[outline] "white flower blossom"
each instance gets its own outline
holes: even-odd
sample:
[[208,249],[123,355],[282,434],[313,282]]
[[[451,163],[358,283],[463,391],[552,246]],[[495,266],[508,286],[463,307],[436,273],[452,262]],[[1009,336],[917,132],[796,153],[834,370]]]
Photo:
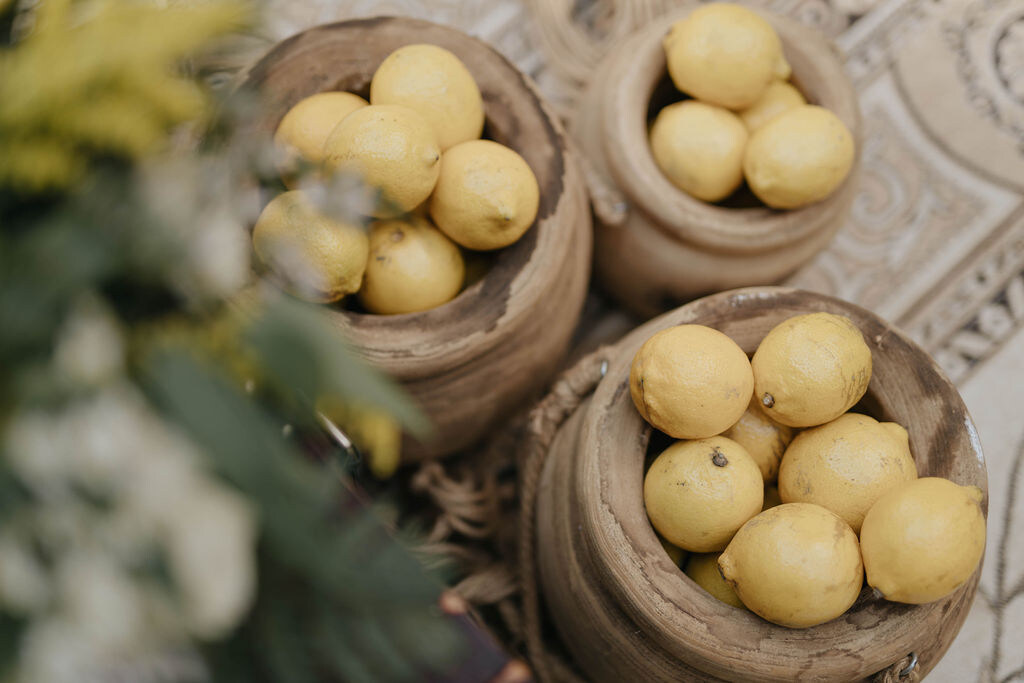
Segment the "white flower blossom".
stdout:
[[146,620],[137,584],[110,556],[95,549],[72,551],[59,562],[57,574],[62,611],[70,623],[78,627],[82,637],[88,640],[95,650],[113,655],[132,650],[133,646],[144,633]]
[[168,530],[167,545],[172,576],[183,592],[186,616],[190,630],[200,638],[217,638],[230,630],[248,610],[254,597],[256,585],[256,568],[252,550],[257,529],[254,515],[244,499],[222,487],[204,485],[195,487],[189,497],[181,501],[178,515],[172,520]]
[[[126,665],[124,656],[156,651],[182,641],[188,633],[201,639],[221,637],[237,625],[250,608],[256,589],[256,518],[245,499],[205,469],[202,454],[186,436],[160,418],[131,384],[116,381],[57,412],[17,412],[9,423],[3,449],[15,473],[39,500],[27,515],[34,538],[54,560],[52,579],[9,532],[0,536],[0,604],[29,616],[37,615],[26,637],[17,681],[37,683],[104,680],[105,673]],[[166,559],[171,586],[133,573],[156,554]],[[77,493],[83,488],[103,497],[102,507]]]
[[258,202],[257,189],[241,183],[229,164],[221,160],[178,157],[147,165],[143,170],[141,180],[147,203],[154,214],[160,216],[171,245],[178,249],[177,259],[168,264],[171,284],[189,299],[198,301],[230,297],[245,285],[251,277],[250,246],[246,224]]
[[67,460],[54,417],[42,412],[21,412],[13,415],[7,425],[4,443],[4,448],[9,464],[22,481],[43,499],[53,498],[67,486],[63,474],[67,469]]
[[23,615],[29,615],[44,608],[50,596],[50,587],[45,570],[22,541],[9,531],[0,533],[0,603],[6,608]]
[[86,295],[79,299],[66,320],[57,340],[54,356],[55,368],[73,382],[85,385],[93,385],[115,376],[123,367],[124,350],[122,337],[116,318],[104,304],[94,295]]
[[95,683],[97,678],[96,655],[87,639],[83,638],[79,627],[62,617],[43,617],[31,623],[21,643],[16,683]]
[[250,248],[248,235],[246,228],[234,213],[221,206],[196,218],[201,227],[191,238],[188,253],[189,277],[179,285],[186,291],[195,290],[207,297],[228,297],[234,294],[247,283],[251,275]]

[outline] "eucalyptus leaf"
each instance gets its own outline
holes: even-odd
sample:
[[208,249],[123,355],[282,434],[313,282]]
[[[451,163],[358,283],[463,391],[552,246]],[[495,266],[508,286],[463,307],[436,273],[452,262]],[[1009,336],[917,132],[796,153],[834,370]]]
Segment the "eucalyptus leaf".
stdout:
[[369,612],[386,605],[411,605],[433,602],[441,590],[439,581],[426,575],[422,566],[390,535],[380,522],[326,469],[310,462],[283,437],[279,424],[225,379],[185,352],[168,350],[152,352],[141,366],[144,385],[171,418],[177,421],[205,450],[216,468],[258,504],[265,541],[282,561],[316,585],[317,589],[354,609]]
[[429,433],[430,424],[415,404],[389,379],[360,360],[345,340],[338,327],[329,321],[322,309],[282,296],[268,296],[266,307],[251,325],[245,337],[265,361],[265,369],[278,382],[292,387],[313,406],[317,397],[325,394],[354,399],[381,409],[393,415],[404,427],[417,436],[424,437]]

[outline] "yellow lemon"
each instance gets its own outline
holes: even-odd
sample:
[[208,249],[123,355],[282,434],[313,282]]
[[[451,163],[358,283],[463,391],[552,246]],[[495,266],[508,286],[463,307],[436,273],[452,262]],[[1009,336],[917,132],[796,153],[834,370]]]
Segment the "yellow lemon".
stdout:
[[847,317],[821,312],[790,317],[772,329],[760,344],[751,361],[755,383],[755,395],[767,415],[777,422],[794,427],[816,426],[834,420],[855,405],[866,392],[871,377],[872,365],[871,352],[858,328]]
[[806,104],[806,100],[800,92],[788,82],[782,81],[774,81],[766,90],[764,94],[751,106],[737,113],[739,117],[747,127],[748,131],[752,133],[777,116],[793,108]]
[[776,116],[753,133],[747,146],[743,161],[743,171],[751,190],[768,206],[780,209],[796,208],[824,199],[840,185],[849,173],[855,157],[855,145],[850,131],[836,115],[824,108],[813,105],[802,105],[790,109]]
[[378,221],[371,225],[369,240],[370,254],[360,299],[369,311],[379,314],[398,314],[422,311],[436,307],[454,298],[461,289],[465,269],[460,249],[423,217],[411,214],[400,219]]
[[354,94],[346,92],[321,92],[305,98],[292,107],[284,116],[278,126],[274,138],[275,143],[285,154],[285,160],[282,171],[286,174],[290,172],[296,156],[300,156],[307,161],[314,164],[321,162],[324,156],[324,143],[336,125],[351,112],[368,105],[364,99]]
[[372,104],[394,104],[406,106],[416,111],[434,128],[442,152],[461,142],[480,138],[484,125],[484,114],[482,98],[476,83],[464,64],[452,52],[435,45],[414,43],[395,50],[382,63],[374,74],[370,85],[370,100]]
[[682,549],[671,544],[659,535],[658,538],[661,545],[674,564],[678,567],[681,567],[688,554]]
[[674,23],[663,42],[669,74],[678,89],[698,99],[730,109],[742,109],[750,106],[758,100],[774,79],[787,79],[792,71],[784,57],[780,39],[770,24],[753,11],[732,3],[710,3],[694,10],[688,17]]
[[690,556],[685,566],[685,573],[699,586],[715,598],[722,602],[734,607],[743,608],[744,606],[731,586],[723,578],[718,567],[718,559],[721,553],[708,553],[704,554],[694,554]]
[[644,500],[648,516],[653,526],[667,541],[687,551],[706,552],[722,550],[739,527],[761,510],[763,499],[763,482],[756,464],[740,445],[722,436],[706,439],[677,442],[661,453],[650,466],[644,480]]
[[941,599],[954,591],[971,577],[983,556],[986,536],[985,521],[981,508],[983,493],[975,486],[960,486],[943,478],[927,477],[905,483],[881,497],[867,513],[861,531],[861,543],[868,584],[889,600],[913,604],[922,604]]
[[741,444],[758,464],[765,482],[772,482],[777,478],[780,462],[786,449],[793,437],[794,432],[792,428],[774,421],[764,413],[757,398],[752,396],[750,403],[738,421],[722,435]]
[[325,162],[329,170],[339,170],[359,174],[367,185],[380,190],[381,200],[371,215],[380,218],[393,217],[412,210],[427,198],[433,190],[439,174],[441,154],[434,131],[426,121],[413,110],[399,105],[371,105],[356,110],[344,118],[329,135],[324,146]]
[[454,241],[469,249],[490,250],[501,248],[517,241],[533,223],[539,209],[539,187],[533,171],[519,154],[505,146],[489,140],[474,140],[456,145],[445,152],[442,159],[440,176],[429,206],[430,214],[437,226]]
[[764,499],[762,511],[782,504],[781,497],[777,486],[773,484],[765,484]]
[[333,220],[317,211],[300,191],[290,191],[278,195],[264,208],[253,229],[252,236],[254,250],[258,258],[269,267],[287,289],[298,297],[315,302],[332,302],[358,290],[362,281],[368,258],[368,239],[363,227]]
[[630,374],[630,390],[632,399],[640,414],[654,427],[673,437],[683,439],[699,439],[718,435],[738,421],[746,410],[753,388],[753,376],[749,361],[740,347],[726,335],[714,329],[699,325],[680,325],[660,331],[647,340],[633,358]]
[[366,458],[369,470],[377,479],[387,479],[396,472],[400,464],[402,433],[401,426],[393,416],[374,406],[355,402],[330,394],[318,396],[314,403],[314,409],[345,431]]
[[802,502],[818,504],[839,515],[855,532],[859,532],[866,513],[882,495],[903,483],[917,478],[916,468],[910,452],[906,430],[893,423],[881,424],[867,415],[848,413],[826,424],[801,432],[786,450],[779,473],[779,493],[784,502]]
[[742,182],[742,162],[748,135],[746,128],[736,115],[723,108],[693,100],[688,100],[669,105],[660,111],[650,131],[650,144],[655,161],[672,183],[698,199],[711,202],[720,200],[731,194]]
[[857,537],[847,524],[835,514],[819,506],[807,503],[789,503],[768,509],[747,522],[738,532],[718,560],[720,570],[746,607],[768,621],[791,628],[806,628],[829,621],[841,615],[855,602],[862,587],[863,567]]

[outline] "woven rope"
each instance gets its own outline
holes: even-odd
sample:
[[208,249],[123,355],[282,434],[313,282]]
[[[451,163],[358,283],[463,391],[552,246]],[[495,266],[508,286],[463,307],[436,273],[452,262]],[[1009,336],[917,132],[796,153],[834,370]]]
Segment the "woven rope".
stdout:
[[[500,434],[486,452],[473,458],[475,470],[455,465],[433,462],[422,464],[409,482],[413,491],[429,498],[437,512],[426,543],[419,547],[420,554],[457,564],[464,578],[452,589],[468,602],[478,605],[494,605],[507,630],[519,644],[523,644],[539,680],[575,682],[582,680],[562,658],[545,646],[542,632],[534,550],[534,524],[537,489],[543,464],[557,430],[599,383],[608,352],[603,349],[581,360],[555,382],[548,396],[520,423]],[[498,472],[511,466],[518,470],[518,487],[501,484]],[[518,491],[518,514],[507,508],[515,503]],[[517,525],[508,518],[519,516]],[[525,454],[517,463],[516,453]]]

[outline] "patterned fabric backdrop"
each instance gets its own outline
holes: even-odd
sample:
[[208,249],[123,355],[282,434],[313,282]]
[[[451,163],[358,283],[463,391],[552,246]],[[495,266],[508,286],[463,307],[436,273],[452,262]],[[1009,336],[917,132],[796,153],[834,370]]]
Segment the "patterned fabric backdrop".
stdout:
[[[929,679],[940,683],[1024,681],[1024,440],[1024,96],[1024,0],[770,0],[763,4],[820,28],[836,42],[860,94],[866,132],[861,187],[850,219],[829,249],[790,279],[791,284],[852,300],[899,324],[937,358],[960,388],[978,426],[989,469],[990,500],[988,545],[979,595],[961,634]],[[553,64],[551,13],[564,5],[564,18],[579,22],[575,29],[615,35],[607,2],[524,0],[268,0],[270,34],[253,37],[253,55],[277,41],[312,25],[354,17],[400,13],[450,24],[489,42],[535,79],[547,97],[568,115],[579,86],[569,65]],[[537,23],[538,5],[545,15],[543,28]],[[595,51],[603,50],[601,38],[592,38]],[[652,9],[673,3],[648,1]]]

